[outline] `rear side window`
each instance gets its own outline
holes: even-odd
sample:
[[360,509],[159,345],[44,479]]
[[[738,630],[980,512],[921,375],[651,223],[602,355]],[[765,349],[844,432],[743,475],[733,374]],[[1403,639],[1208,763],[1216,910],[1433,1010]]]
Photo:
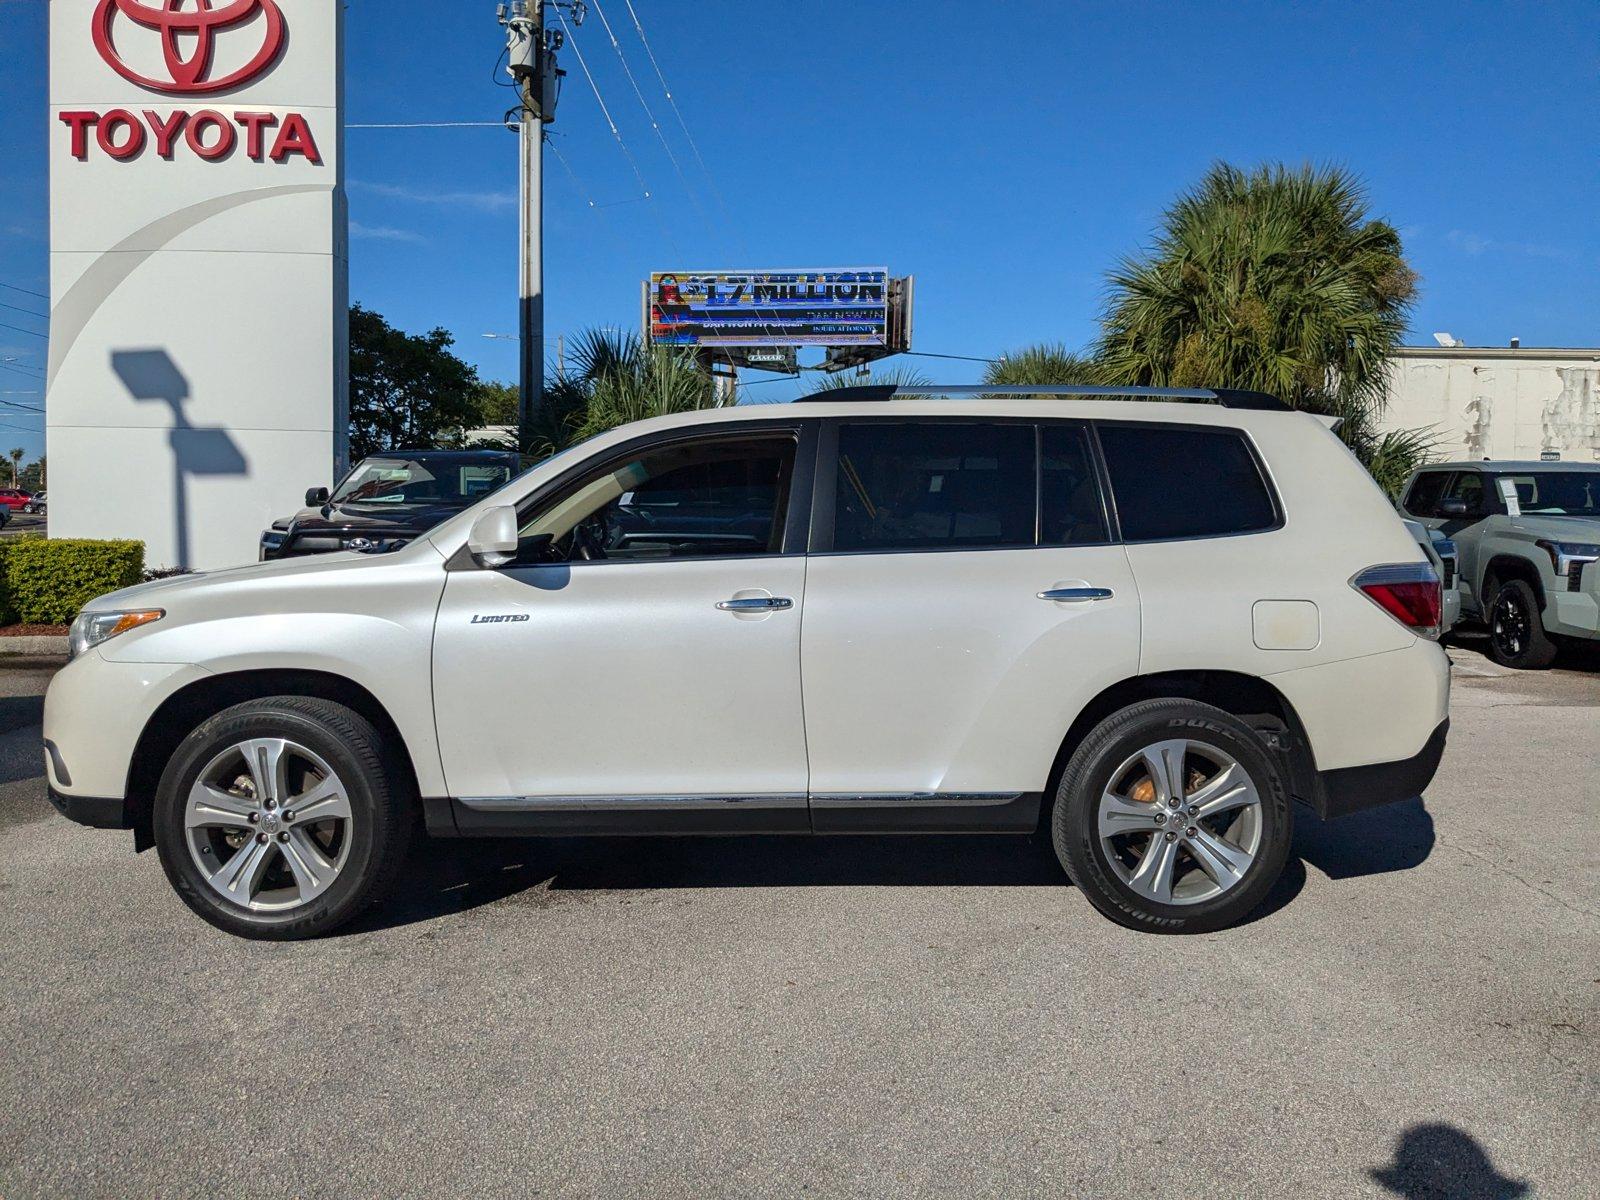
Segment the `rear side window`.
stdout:
[[975,548],[1034,545],[1036,499],[1035,430],[1030,424],[906,423],[840,424],[833,550],[842,551]]
[[1449,472],[1430,472],[1418,476],[1413,482],[1404,502],[1404,506],[1407,512],[1420,517],[1433,517],[1438,515],[1438,506],[1450,476]]
[[1106,426],[1099,432],[1125,541],[1143,541],[1228,535],[1270,529],[1279,523],[1271,495],[1244,436],[1236,431],[1189,426]]

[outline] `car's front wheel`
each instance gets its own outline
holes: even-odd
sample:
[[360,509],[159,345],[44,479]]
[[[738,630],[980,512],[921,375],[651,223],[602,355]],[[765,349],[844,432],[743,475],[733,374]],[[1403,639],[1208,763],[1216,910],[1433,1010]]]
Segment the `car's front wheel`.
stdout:
[[156,845],[167,876],[182,899],[204,919],[229,932],[253,938],[290,939],[319,935],[334,929],[384,897],[404,860],[411,834],[411,803],[402,775],[371,723],[351,709],[326,700],[283,696],[244,703],[218,713],[190,733],[169,762],[158,789],[154,811]]
[[1514,578],[1499,588],[1491,605],[1489,621],[1489,637],[1490,656],[1501,665],[1518,669],[1537,669],[1549,666],[1556,658],[1557,648],[1544,629],[1538,595],[1526,581]]
[[1282,872],[1293,834],[1290,801],[1278,763],[1244,721],[1211,705],[1173,698],[1137,703],[1106,718],[1080,743],[1064,770],[1056,799],[1052,832],[1055,849],[1069,875],[1099,912],[1131,928],[1166,933],[1208,932],[1237,922],[1257,907]]

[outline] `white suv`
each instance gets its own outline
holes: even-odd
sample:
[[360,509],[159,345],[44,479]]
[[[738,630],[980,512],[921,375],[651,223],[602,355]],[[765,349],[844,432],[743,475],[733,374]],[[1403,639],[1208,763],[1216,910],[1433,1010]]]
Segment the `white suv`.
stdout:
[[75,657],[52,681],[44,715],[50,794],[63,814],[90,825],[134,830],[137,848],[154,845],[176,891],[204,919],[240,935],[282,938],[320,933],[347,921],[395,883],[417,824],[434,836],[707,833],[1031,833],[1046,821],[1063,866],[1093,905],[1118,922],[1163,933],[1212,930],[1248,914],[1277,879],[1290,848],[1292,799],[1326,817],[1415,795],[1433,778],[1447,730],[1448,660],[1429,636],[1439,622],[1439,580],[1387,500],[1322,421],[1252,392],[1035,389],[1015,398],[988,389],[867,387],[799,403],[686,413],[625,426],[549,460],[400,551],[261,564],[140,586],[96,600],[73,627]]

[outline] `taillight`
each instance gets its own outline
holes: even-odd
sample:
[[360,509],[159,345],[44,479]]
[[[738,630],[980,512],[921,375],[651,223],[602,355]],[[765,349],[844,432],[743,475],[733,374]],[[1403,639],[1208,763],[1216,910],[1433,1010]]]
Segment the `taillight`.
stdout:
[[1419,635],[1432,638],[1439,636],[1442,614],[1442,587],[1438,576],[1431,564],[1425,563],[1379,565],[1363,570],[1351,580],[1351,585],[1364,594],[1393,618]]

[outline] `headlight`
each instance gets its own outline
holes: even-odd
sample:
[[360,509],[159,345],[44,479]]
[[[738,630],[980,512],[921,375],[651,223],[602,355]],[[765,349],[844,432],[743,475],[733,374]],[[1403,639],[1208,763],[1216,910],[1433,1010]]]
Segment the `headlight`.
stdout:
[[162,618],[166,613],[160,609],[102,612],[81,612],[74,621],[69,632],[69,660],[120,634]]
[[1574,565],[1600,561],[1600,545],[1592,544],[1539,540],[1536,544],[1550,554],[1554,570],[1558,576],[1567,577]]

